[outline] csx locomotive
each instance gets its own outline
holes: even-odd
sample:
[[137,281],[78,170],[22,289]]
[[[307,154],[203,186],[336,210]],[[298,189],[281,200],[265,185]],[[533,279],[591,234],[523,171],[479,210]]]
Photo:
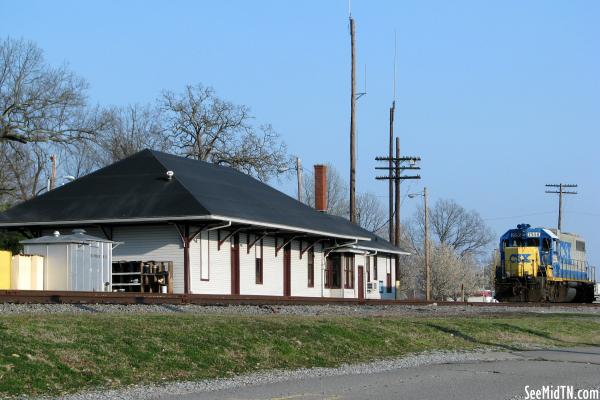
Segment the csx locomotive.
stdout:
[[585,241],[577,235],[544,228],[533,228],[527,224],[519,224],[516,229],[509,230],[501,237],[499,249],[500,255],[500,265],[496,266],[495,297],[500,302],[571,302],[590,303],[594,301],[595,269],[587,264],[585,253]]

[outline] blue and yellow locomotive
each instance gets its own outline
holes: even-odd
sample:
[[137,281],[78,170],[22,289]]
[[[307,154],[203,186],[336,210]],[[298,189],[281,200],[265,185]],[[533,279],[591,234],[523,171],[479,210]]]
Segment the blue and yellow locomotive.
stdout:
[[585,241],[579,236],[550,229],[542,228],[533,228],[527,224],[519,224],[516,229],[508,230],[500,239],[500,265],[496,267],[495,298],[500,301],[511,302],[521,302],[525,301],[538,302],[594,302],[595,269],[587,264],[585,253]]

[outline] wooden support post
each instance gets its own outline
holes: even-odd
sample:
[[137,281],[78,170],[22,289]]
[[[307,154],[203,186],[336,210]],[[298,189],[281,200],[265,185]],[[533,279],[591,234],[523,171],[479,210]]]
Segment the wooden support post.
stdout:
[[264,234],[255,234],[255,239],[251,242],[250,243],[249,236],[251,234],[248,234],[248,235],[247,254],[249,254],[252,247],[266,236],[267,236],[267,233],[262,233]]
[[302,241],[300,244],[300,253],[299,258],[302,259],[303,255],[310,249],[314,247],[316,244],[325,240],[327,239],[319,239],[315,241],[314,240],[311,244],[310,242],[307,247],[303,249],[302,246]]
[[276,243],[275,256],[277,257],[278,254],[280,250],[284,248],[287,244],[291,243],[292,241],[298,237],[299,236],[293,236],[288,239],[283,238],[285,239],[284,240],[281,246],[277,246],[277,240],[276,238]]
[[238,228],[231,231],[222,239],[220,237],[220,229],[218,232],[218,249],[219,251],[221,247],[224,243],[226,241],[231,237],[236,234],[242,230],[242,228]]
[[183,236],[184,244],[184,294],[190,294],[190,254],[189,250],[190,242],[190,233],[189,224],[186,223],[184,226],[184,238]]

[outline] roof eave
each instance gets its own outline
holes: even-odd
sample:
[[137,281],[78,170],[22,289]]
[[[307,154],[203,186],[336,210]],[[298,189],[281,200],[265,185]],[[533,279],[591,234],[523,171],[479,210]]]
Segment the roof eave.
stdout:
[[233,223],[253,225],[261,227],[286,230],[297,232],[342,239],[360,240],[371,241],[369,237],[356,236],[316,230],[280,224],[249,220],[241,218],[213,215],[202,215],[198,216],[159,217],[137,218],[103,219],[89,220],[46,221],[36,222],[26,222],[22,223],[16,222],[0,222],[0,228],[23,227],[36,226],[34,227],[53,226],[91,225],[112,224],[139,223],[185,221],[230,221]]

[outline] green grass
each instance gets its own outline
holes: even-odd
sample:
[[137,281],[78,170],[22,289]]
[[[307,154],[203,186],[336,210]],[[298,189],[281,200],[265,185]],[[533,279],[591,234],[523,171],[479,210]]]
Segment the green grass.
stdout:
[[600,345],[600,318],[591,315],[511,315],[480,317],[442,317],[438,318],[322,317],[170,315],[111,315],[105,314],[71,315],[50,314],[46,315],[13,315],[0,317],[0,397],[23,394],[36,395],[46,394],[55,395],[93,387],[115,387],[136,383],[159,382],[225,377],[263,369],[334,366],[347,362],[360,362],[431,350],[471,349],[494,346],[510,349],[517,349],[532,346],[587,346]]

